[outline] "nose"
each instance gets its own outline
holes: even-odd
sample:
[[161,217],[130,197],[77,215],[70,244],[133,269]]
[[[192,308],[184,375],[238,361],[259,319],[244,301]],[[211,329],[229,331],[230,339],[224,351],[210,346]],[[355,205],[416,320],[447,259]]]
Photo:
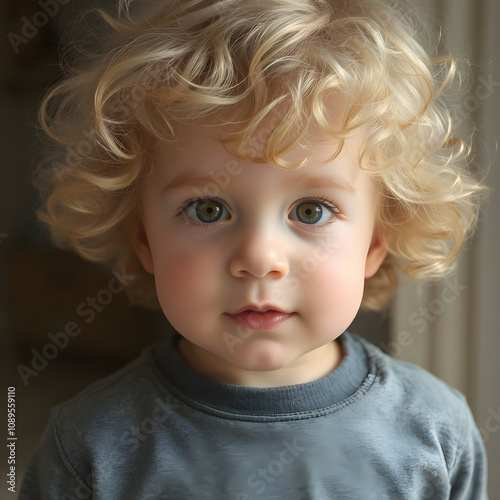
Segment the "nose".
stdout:
[[273,279],[277,279],[285,277],[289,271],[289,262],[285,244],[282,237],[272,228],[256,228],[253,230],[247,231],[239,238],[237,246],[231,258],[230,265],[230,271],[233,276],[241,278],[249,277],[260,278],[269,277]]

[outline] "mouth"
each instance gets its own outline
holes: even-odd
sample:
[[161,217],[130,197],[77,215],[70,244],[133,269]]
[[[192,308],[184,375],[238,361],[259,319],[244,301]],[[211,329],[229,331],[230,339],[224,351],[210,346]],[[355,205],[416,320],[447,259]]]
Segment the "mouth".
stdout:
[[256,330],[265,331],[277,328],[290,319],[297,313],[286,312],[281,309],[269,304],[266,304],[261,306],[251,305],[244,306],[233,313],[226,313],[227,316],[241,326],[249,330]]
[[246,311],[254,312],[259,313],[272,312],[276,312],[284,314],[290,314],[285,311],[271,304],[264,304],[260,306],[252,304],[242,307],[230,314],[239,314]]

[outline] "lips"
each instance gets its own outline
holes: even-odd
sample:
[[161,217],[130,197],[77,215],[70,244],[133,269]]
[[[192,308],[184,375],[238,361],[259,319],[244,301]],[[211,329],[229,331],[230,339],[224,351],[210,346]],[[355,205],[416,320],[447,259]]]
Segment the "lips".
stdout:
[[296,314],[294,313],[288,313],[272,305],[255,306],[254,304],[242,307],[233,313],[227,313],[227,316],[240,325],[249,330],[271,330],[277,328],[290,319]]

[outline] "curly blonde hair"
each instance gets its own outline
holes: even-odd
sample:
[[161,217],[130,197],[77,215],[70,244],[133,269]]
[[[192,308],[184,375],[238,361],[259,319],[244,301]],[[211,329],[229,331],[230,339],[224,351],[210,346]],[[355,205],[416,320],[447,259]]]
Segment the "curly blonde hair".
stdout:
[[[157,141],[175,141],[176,127],[219,114],[232,117],[232,131],[221,140],[233,155],[286,168],[298,166],[285,162],[284,155],[292,146],[303,145],[309,125],[319,126],[339,141],[339,147],[362,126],[366,132],[359,164],[376,178],[384,195],[378,223],[379,236],[389,253],[376,275],[366,280],[362,309],[381,310],[395,293],[398,267],[411,279],[438,279],[450,270],[466,236],[474,229],[478,213],[478,197],[483,187],[468,173],[465,142],[455,138],[452,119],[443,101],[443,91],[453,79],[455,68],[451,58],[432,58],[414,38],[414,26],[396,8],[381,0],[168,0],[155,2],[152,9],[131,14],[131,1],[121,0],[117,18],[99,11],[111,30],[101,44],[101,55],[88,56],[85,63],[69,70],[65,78],[45,95],[39,112],[42,129],[55,141],[43,167],[36,171],[36,182],[44,199],[44,210],[38,216],[49,225],[55,243],[74,250],[87,259],[125,268],[137,278],[126,288],[132,302],[148,306],[158,305],[153,279],[142,267],[130,244],[130,236],[141,221],[138,213],[140,182],[151,166],[148,151]],[[328,95],[341,93],[347,105],[342,127],[336,131],[328,121]],[[257,149],[251,146],[262,125],[279,108],[282,117]]]

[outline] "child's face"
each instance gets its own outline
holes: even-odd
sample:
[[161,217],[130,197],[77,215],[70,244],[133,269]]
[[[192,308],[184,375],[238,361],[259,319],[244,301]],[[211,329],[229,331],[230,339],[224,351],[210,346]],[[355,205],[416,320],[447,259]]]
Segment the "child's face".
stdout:
[[[360,306],[365,278],[375,274],[386,253],[373,236],[378,195],[374,179],[358,167],[359,136],[347,141],[340,155],[333,161],[324,162],[336,148],[333,141],[319,142],[320,134],[312,134],[311,151],[293,150],[287,158],[311,157],[305,167],[289,170],[232,157],[217,140],[214,129],[200,128],[186,132],[176,148],[167,144],[160,145],[153,153],[154,169],[145,182],[142,194],[143,230],[134,240],[134,247],[147,271],[154,274],[160,306],[173,326],[184,338],[180,348],[185,359],[200,372],[224,382],[257,386],[286,385],[311,381],[332,371],[343,356],[337,343],[332,343],[351,323]],[[253,308],[275,312],[247,311]]]

